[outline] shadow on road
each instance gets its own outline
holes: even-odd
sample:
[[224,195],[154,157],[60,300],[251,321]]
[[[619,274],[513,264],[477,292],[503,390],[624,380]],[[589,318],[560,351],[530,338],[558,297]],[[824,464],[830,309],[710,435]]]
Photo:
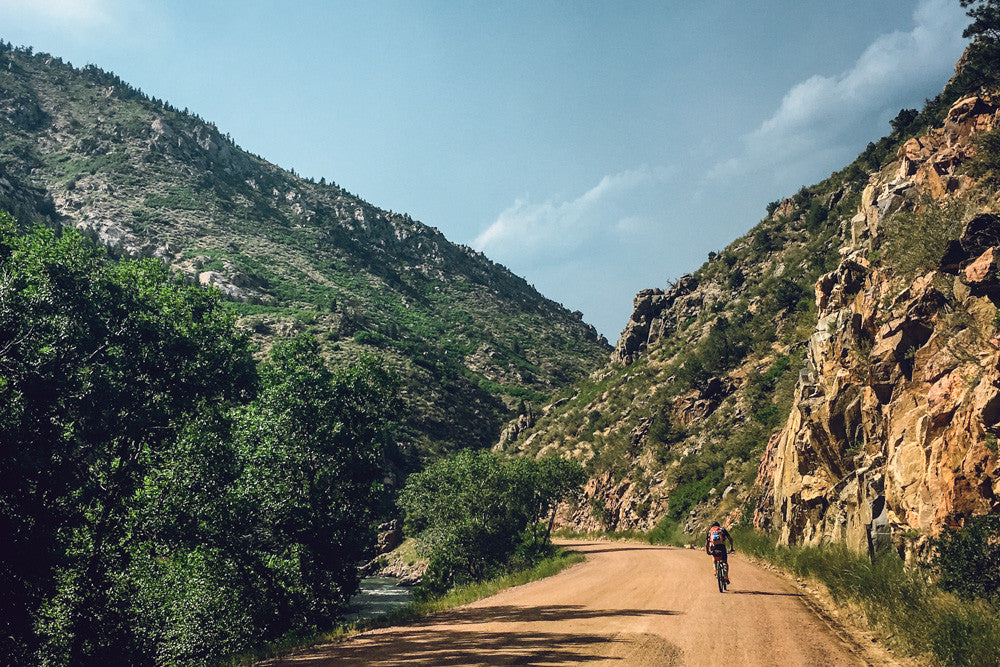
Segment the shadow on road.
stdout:
[[730,594],[743,595],[752,595],[773,596],[804,597],[799,593],[789,593],[752,590],[730,590]]
[[573,551],[577,551],[585,554],[608,553],[614,553],[630,551],[664,550],[666,546],[649,546],[635,545],[607,546],[604,548],[594,549],[586,548],[588,549],[581,548],[587,545],[575,545],[565,545],[568,550]]
[[622,641],[615,638],[581,634],[526,632],[509,633],[415,629],[395,634],[392,639],[392,655],[383,659],[373,655],[373,646],[361,644],[347,644],[337,648],[334,655],[307,655],[291,658],[287,664],[316,666],[321,665],[461,665],[477,664],[488,665],[582,664],[606,660],[612,645]]
[[[529,607],[498,605],[475,608],[464,608],[437,613],[428,619],[434,626],[397,627],[384,636],[376,632],[369,636],[371,643],[363,636],[354,641],[330,647],[319,647],[264,664],[321,666],[332,665],[535,665],[573,665],[613,659],[618,644],[655,643],[660,655],[672,655],[673,647],[662,638],[633,635],[626,637],[587,633],[544,632],[541,628],[526,629],[525,624],[619,617],[670,616],[679,613],[667,610],[591,609],[578,605],[548,605]],[[473,626],[486,623],[497,624],[508,623],[517,624],[508,631],[486,631]],[[379,646],[391,646],[391,655],[384,655]],[[674,660],[665,660],[663,664],[672,664]]]
[[553,605],[525,607],[505,605],[464,608],[437,613],[433,617],[434,623],[457,624],[547,622],[587,619],[619,617],[669,616],[679,613],[668,610],[646,609],[589,609],[580,605]]

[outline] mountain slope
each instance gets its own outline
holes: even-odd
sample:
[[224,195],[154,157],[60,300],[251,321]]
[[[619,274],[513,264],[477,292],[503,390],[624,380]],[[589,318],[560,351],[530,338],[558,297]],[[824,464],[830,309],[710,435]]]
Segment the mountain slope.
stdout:
[[402,215],[379,209],[332,183],[308,181],[241,150],[214,126],[144,95],[116,77],[93,66],[77,69],[57,58],[5,45],[0,51],[0,205],[23,221],[77,226],[119,255],[157,257],[194,281],[219,288],[265,347],[272,338],[304,330],[318,334],[332,358],[348,358],[373,347],[400,370],[410,411],[404,435],[424,453],[459,446],[483,446],[493,442],[511,405],[561,386],[589,371],[611,349],[592,327],[480,253],[450,242],[437,230]]
[[641,292],[609,365],[510,423],[497,448],[526,455],[561,451],[586,461],[590,478],[582,501],[563,507],[562,520],[580,529],[648,530],[658,525],[665,535],[693,534],[714,517],[778,528],[785,542],[843,541],[860,551],[888,540],[902,551],[917,549],[945,523],[976,513],[999,510],[996,343],[1000,225],[997,221],[1000,143],[996,126],[999,81],[995,47],[967,52],[945,90],[920,110],[904,110],[892,121],[893,133],[867,147],[854,163],[822,182],[770,205],[762,223],[673,286]]

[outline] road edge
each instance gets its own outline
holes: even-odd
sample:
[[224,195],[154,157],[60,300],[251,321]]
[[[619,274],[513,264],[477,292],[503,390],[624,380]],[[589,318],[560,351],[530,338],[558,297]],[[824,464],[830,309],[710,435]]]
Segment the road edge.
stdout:
[[817,579],[800,577],[768,561],[743,553],[742,557],[752,564],[776,574],[781,577],[801,594],[801,602],[826,625],[829,631],[848,646],[853,653],[871,666],[918,667],[927,664],[909,656],[900,654],[885,643],[887,636],[871,628],[862,610],[855,605],[836,602],[825,585]]

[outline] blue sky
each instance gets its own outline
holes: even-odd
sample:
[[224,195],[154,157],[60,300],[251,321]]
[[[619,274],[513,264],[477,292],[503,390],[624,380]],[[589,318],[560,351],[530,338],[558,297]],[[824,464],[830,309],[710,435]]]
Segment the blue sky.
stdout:
[[391,2],[372,1],[0,0],[0,38],[60,56],[80,66],[93,62],[146,91],[215,123],[244,148],[303,175],[329,179],[383,208],[408,213],[455,241],[474,246],[534,284],[542,293],[583,314],[614,343],[627,320],[636,290],[664,286],[752,227],[763,216],[765,205],[844,166],[871,141],[887,133],[889,120],[903,107],[918,107],[941,90],[965,44],[960,32],[968,22],[957,0],[605,2],[462,0]]

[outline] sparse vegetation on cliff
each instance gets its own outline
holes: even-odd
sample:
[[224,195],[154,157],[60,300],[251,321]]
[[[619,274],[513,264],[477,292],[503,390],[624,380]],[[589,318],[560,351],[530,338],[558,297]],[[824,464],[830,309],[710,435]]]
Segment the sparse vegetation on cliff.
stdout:
[[[999,72],[994,29],[977,23],[972,44],[945,89],[920,110],[904,109],[890,122],[891,133],[866,148],[852,164],[823,181],[767,206],[767,216],[753,229],[668,288],[641,291],[610,365],[531,410],[535,424],[502,445],[505,450],[530,455],[563,451],[584,461],[590,477],[583,500],[564,506],[562,519],[577,530],[648,531],[660,523],[663,533],[699,530],[710,518],[754,518],[758,525],[781,527],[783,542],[844,541],[859,552],[890,535],[906,558],[927,559],[926,532],[939,528],[951,512],[967,515],[998,511],[995,321],[1000,294],[997,272],[1000,249],[997,190],[993,182]],[[993,16],[994,3],[971,2],[982,20]]]

